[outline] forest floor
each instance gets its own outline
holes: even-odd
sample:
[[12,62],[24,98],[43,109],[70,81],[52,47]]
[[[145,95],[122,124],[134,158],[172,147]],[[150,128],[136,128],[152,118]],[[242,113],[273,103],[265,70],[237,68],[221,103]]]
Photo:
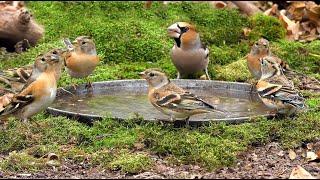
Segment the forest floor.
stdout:
[[[112,119],[106,118],[90,126],[61,116],[55,117],[42,112],[33,117],[28,123],[22,123],[13,117],[4,125],[0,125],[0,178],[156,178],[288,178],[295,165],[300,165],[316,177],[320,178],[320,165],[316,162],[310,162],[302,155],[305,150],[303,144],[319,142],[320,133],[320,94],[302,90],[309,111],[298,114],[295,118],[277,119],[255,118],[240,124],[211,123],[206,126],[177,128],[169,124],[156,124],[137,119],[129,119],[120,122]],[[20,54],[4,52],[0,49],[0,70],[32,64],[36,56],[53,48],[63,47],[61,40],[66,37],[73,39],[81,35],[91,35],[95,41],[101,61],[90,78],[94,82],[121,79],[139,79],[138,73],[148,68],[155,67],[161,68],[172,78],[176,78],[176,70],[171,62],[169,53],[174,41],[167,37],[166,27],[175,22],[186,21],[196,24],[202,39],[210,49],[210,57],[209,72],[212,79],[235,82],[251,82],[252,78],[248,71],[246,62],[243,58],[250,50],[251,45],[260,37],[266,37],[270,42],[272,52],[287,62],[291,68],[315,78],[319,79],[320,75],[319,68],[320,40],[315,40],[309,43],[287,41],[284,37],[285,30],[277,18],[260,15],[244,17],[234,10],[217,10],[205,3],[170,3],[166,6],[159,2],[154,2],[151,8],[147,10],[143,8],[145,2],[28,2],[27,5],[36,21],[45,27],[45,35],[37,45]],[[69,86],[72,82],[80,84],[85,83],[84,79],[72,80],[64,70],[57,86],[62,87]],[[243,36],[243,30],[249,26],[252,30],[248,37]],[[288,155],[291,148],[298,156],[292,161]]]

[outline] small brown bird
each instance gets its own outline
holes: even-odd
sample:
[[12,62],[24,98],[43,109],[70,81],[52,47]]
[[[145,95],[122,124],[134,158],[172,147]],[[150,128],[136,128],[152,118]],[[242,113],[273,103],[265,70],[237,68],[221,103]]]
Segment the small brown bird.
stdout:
[[260,59],[266,57],[268,57],[269,61],[271,61],[280,65],[280,67],[289,80],[294,80],[292,79],[298,78],[302,83],[299,84],[299,87],[302,87],[302,89],[305,89],[320,90],[320,82],[314,78],[312,78],[302,73],[297,72],[291,69],[287,63],[275,55],[270,51],[269,41],[263,38],[261,38],[253,45],[250,52],[247,56],[247,63],[249,70],[254,78],[256,79],[260,79],[261,75]]
[[57,82],[60,77],[63,64],[63,51],[59,49],[54,49],[47,53],[38,57],[35,62],[33,71],[31,76],[23,89],[20,93],[15,94],[8,104],[0,111],[0,119],[6,118],[12,114],[25,122],[31,117],[36,114],[40,111],[48,107],[54,100],[56,96],[57,88]]
[[166,75],[166,74],[157,69],[148,69],[138,74],[143,78],[146,79],[149,86],[148,91],[148,98],[152,105],[161,112],[169,116],[170,116],[170,121],[180,120],[184,120],[188,123],[190,116],[197,114],[213,112],[215,111],[224,113],[226,111],[219,110],[190,92],[188,92],[171,82]]
[[282,116],[291,116],[295,114],[299,110],[305,108],[304,99],[295,89],[292,82],[283,74],[281,66],[277,63],[269,56],[260,59],[261,64],[261,77],[257,84],[256,83],[256,88],[258,92],[260,98],[266,106],[277,111],[278,114]]
[[188,23],[184,22],[177,22],[168,27],[168,35],[175,40],[175,44],[171,51],[171,58],[173,63],[178,71],[177,79],[184,78],[197,73],[204,71],[206,76],[209,81],[210,79],[208,72],[209,54],[209,49],[204,46],[201,42],[199,34],[196,30],[194,26]]
[[[87,36],[81,36],[76,38],[72,45],[69,39],[64,39],[64,42],[69,51],[66,55],[65,60],[65,65],[68,73],[72,78],[88,78],[88,77],[94,70],[98,64],[99,62],[99,56],[97,55],[96,48],[95,44],[91,38]],[[88,79],[87,80],[88,84],[87,85],[92,88],[91,83]]]

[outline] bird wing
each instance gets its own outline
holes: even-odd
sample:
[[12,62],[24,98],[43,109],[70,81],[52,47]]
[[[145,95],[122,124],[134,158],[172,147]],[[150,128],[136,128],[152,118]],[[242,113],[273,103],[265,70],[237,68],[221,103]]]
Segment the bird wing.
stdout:
[[17,95],[13,97],[12,101],[3,108],[0,112],[0,117],[3,116],[5,116],[13,113],[25,106],[31,103],[34,99],[33,95],[27,95],[23,96],[21,95]]
[[201,45],[202,50],[203,48],[205,52],[205,58],[208,58],[209,56],[209,50],[205,44],[203,42]]
[[201,109],[211,111],[217,109],[204,101],[195,95],[189,92],[185,92],[180,94],[172,92],[171,93],[167,95],[156,101],[156,104],[161,107],[164,107],[179,110],[192,110]]
[[35,98],[32,94],[33,84],[31,84],[23,90],[19,94],[15,94],[10,103],[0,111],[0,118],[2,115],[2,117],[13,113],[25,106],[33,102]]
[[258,94],[262,97],[267,98],[278,100],[282,101],[282,102],[291,104],[298,107],[303,108],[304,106],[304,98],[300,96],[297,92],[293,87],[284,85],[270,83],[263,81],[259,81],[257,85]]

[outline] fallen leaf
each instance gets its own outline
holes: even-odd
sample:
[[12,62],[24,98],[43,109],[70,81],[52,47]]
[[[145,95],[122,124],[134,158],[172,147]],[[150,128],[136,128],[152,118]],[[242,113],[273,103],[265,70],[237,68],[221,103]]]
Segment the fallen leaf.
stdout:
[[266,10],[264,13],[265,15],[278,17],[279,15],[278,5],[277,4],[273,4],[271,8]]
[[308,143],[306,147],[308,147],[306,148],[310,150],[313,149],[313,143]]
[[212,1],[210,2],[212,6],[213,7],[219,9],[225,8],[227,5],[225,2],[221,1]]
[[243,28],[243,33],[245,37],[248,37],[251,31],[251,29],[246,27],[247,28]]
[[318,157],[314,152],[310,151],[306,153],[306,158],[309,160],[307,161],[312,161],[318,159]]
[[299,38],[299,30],[300,24],[299,22],[295,22],[291,20],[285,15],[286,11],[287,10],[281,10],[280,12],[279,19],[282,23],[285,28],[286,28],[287,32],[287,39],[290,40],[298,40]]
[[292,160],[296,159],[297,156],[296,153],[292,150],[290,148],[289,153],[289,158]]
[[311,174],[302,167],[299,165],[295,167],[294,167],[290,175],[289,179],[317,179],[311,175]]
[[297,21],[301,21],[302,18],[305,12],[304,10],[305,10],[306,5],[304,1],[295,1],[297,2],[292,2],[288,8],[288,10],[287,8],[289,14],[290,14],[291,19],[293,19]]
[[60,158],[54,153],[49,153],[48,155],[48,159],[51,160],[56,160]]
[[307,1],[306,4],[306,9],[305,7],[306,15],[310,21],[314,22],[317,26],[318,27],[320,27],[320,5],[318,5],[314,2],[310,1]]

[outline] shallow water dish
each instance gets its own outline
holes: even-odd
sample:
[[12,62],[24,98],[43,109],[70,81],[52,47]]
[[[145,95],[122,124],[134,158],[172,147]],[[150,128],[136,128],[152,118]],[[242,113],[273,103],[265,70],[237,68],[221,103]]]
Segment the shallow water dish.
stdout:
[[[153,107],[147,99],[147,84],[145,80],[117,80],[113,81],[96,82],[92,84],[93,88],[91,92],[86,89],[84,85],[79,85],[75,91],[73,87],[64,88],[68,91],[74,94],[73,95],[61,89],[58,90],[57,97],[54,103],[46,110],[53,115],[63,115],[68,117],[75,118],[83,122],[89,123],[107,116],[117,119],[125,119],[139,116],[146,120],[154,121],[157,120],[169,120],[168,116],[164,115]],[[273,116],[258,98],[257,94],[251,91],[252,87],[250,84],[242,83],[219,81],[193,80],[172,80],[172,82],[189,91],[196,94],[200,97],[216,107],[231,112],[228,114],[215,113],[210,113],[195,115],[190,118],[190,123],[198,123],[212,121],[225,121],[231,123],[237,123],[242,122],[250,118],[260,116],[268,117]]]

